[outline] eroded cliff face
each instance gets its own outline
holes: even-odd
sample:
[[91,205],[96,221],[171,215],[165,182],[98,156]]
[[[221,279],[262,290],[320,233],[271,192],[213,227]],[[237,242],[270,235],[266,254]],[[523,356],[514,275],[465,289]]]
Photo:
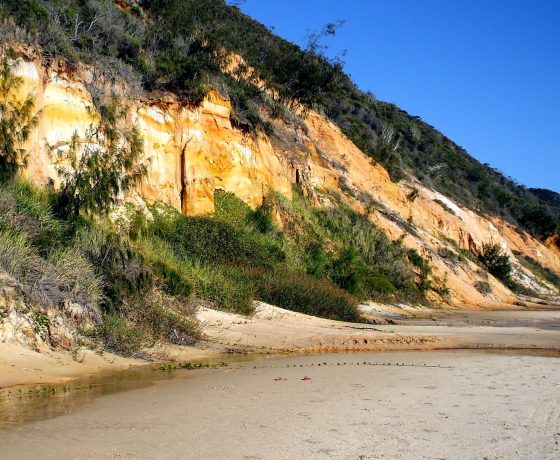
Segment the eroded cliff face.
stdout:
[[[332,189],[339,191],[357,210],[365,213],[393,239],[402,238],[406,246],[418,249],[433,264],[435,276],[450,289],[450,297],[435,299],[458,306],[495,306],[516,301],[516,296],[491,276],[486,280],[476,265],[468,260],[459,262],[444,256],[443,248],[453,249],[452,240],[460,247],[477,251],[485,243],[498,243],[509,252],[516,250],[540,261],[544,265],[560,273],[560,259],[558,250],[545,245],[498,218],[489,219],[457,205],[444,196],[417,183],[393,183],[385,170],[360,151],[336,126],[317,113],[311,112],[305,119],[305,129],[276,122],[274,136],[248,135],[233,127],[230,120],[231,105],[216,92],[211,92],[199,107],[182,105],[172,94],[142,95],[126,101],[129,105],[131,122],[137,123],[144,139],[145,161],[149,162],[147,179],[127,198],[132,201],[165,202],[189,215],[210,213],[214,210],[213,195],[215,189],[229,190],[253,207],[259,206],[269,191],[276,191],[290,199],[293,184],[298,184],[320,202],[321,190]],[[75,131],[82,135],[96,120],[91,95],[87,88],[93,76],[86,68],[71,72],[59,65],[46,66],[41,60],[28,55],[21,62],[17,70],[26,82],[21,92],[34,94],[37,108],[41,110],[39,124],[28,144],[29,163],[25,174],[36,183],[59,182],[51,149],[64,148]],[[537,280],[520,265],[516,265],[519,280],[544,293],[553,294],[554,290]],[[483,295],[472,286],[478,281],[488,281],[492,287],[492,295]]]

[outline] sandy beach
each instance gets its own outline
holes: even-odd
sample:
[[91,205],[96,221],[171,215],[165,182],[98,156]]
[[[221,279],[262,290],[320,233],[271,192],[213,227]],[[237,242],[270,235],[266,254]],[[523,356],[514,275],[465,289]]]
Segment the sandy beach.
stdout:
[[[0,438],[2,459],[66,458],[199,459],[401,458],[406,459],[558,459],[560,455],[560,312],[555,310],[480,311],[416,311],[409,314],[391,309],[384,319],[397,324],[358,324],[334,322],[290,312],[262,304],[253,318],[205,309],[198,313],[208,340],[196,347],[160,347],[149,350],[151,357],[178,361],[227,362],[227,367],[192,370],[162,370],[159,362],[126,359],[90,351],[39,353],[6,344],[0,345]],[[384,311],[375,311],[380,323]]]
[[175,377],[140,389],[104,396],[74,407],[66,415],[0,430],[1,458],[12,459],[108,458],[159,459],[191,458],[234,459],[291,459],[310,458],[371,459],[375,458],[432,459],[555,459],[560,457],[560,361],[558,357],[519,355],[510,352],[454,351],[354,353],[281,357],[232,364],[226,368],[175,372]]
[[[425,309],[414,310],[378,305],[373,313],[369,310],[368,316],[378,322],[393,322],[397,324],[360,324],[332,321],[289,311],[266,304],[259,304],[255,315],[250,318],[235,314],[203,308],[199,310],[198,314],[206,339],[194,347],[158,346],[144,351],[144,356],[155,362],[215,360],[239,354],[271,354],[301,352],[309,353],[463,349],[525,349],[560,350],[560,311],[555,309],[543,310],[462,311],[431,310]],[[145,364],[146,360],[122,358],[107,352],[99,353],[82,348],[73,352],[53,351],[39,353],[17,345],[0,343],[0,389],[18,385],[58,383],[98,372],[112,371]]]

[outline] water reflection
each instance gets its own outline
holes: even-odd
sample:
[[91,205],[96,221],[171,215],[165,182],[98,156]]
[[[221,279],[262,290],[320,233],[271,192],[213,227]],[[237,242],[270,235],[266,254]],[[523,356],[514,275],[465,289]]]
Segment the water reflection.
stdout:
[[[104,372],[74,380],[63,384],[23,386],[0,390],[0,429],[5,429],[29,422],[48,419],[67,414],[100,396],[147,387],[154,384],[177,377],[182,378],[196,374],[200,370],[167,368],[159,363],[125,370]],[[276,367],[280,368],[293,366],[306,367],[313,364],[301,364],[306,361],[322,360],[317,365],[331,365],[340,365],[353,364],[354,359],[359,366],[364,357],[374,358],[383,356],[386,361],[393,356],[412,356],[416,353],[427,353],[423,352],[408,351],[406,352],[369,352],[365,354],[360,352],[316,354],[297,354],[299,353],[262,355],[258,354],[230,357],[228,366],[236,370],[256,368]],[[560,350],[528,349],[477,349],[475,350],[441,350],[428,353],[441,354],[473,353],[484,354],[504,354],[511,355],[560,358]],[[222,367],[221,360],[204,361],[204,367]],[[392,365],[383,361],[383,363],[366,363],[372,365]],[[251,364],[244,366],[243,361],[255,361]]]
[[[176,368],[158,363],[149,365],[134,367],[126,370],[110,371],[105,371],[90,375],[61,384],[21,386],[4,389],[0,389],[0,429],[10,428],[23,423],[48,419],[66,414],[83,404],[87,403],[100,396],[147,387],[156,383],[181,376],[185,376],[197,371],[198,366],[193,363],[183,363],[184,368]],[[234,363],[240,363],[257,359],[267,359],[283,355],[242,354],[229,356],[226,364],[221,357],[196,362],[204,368],[219,368]]]
[[14,387],[0,391],[0,428],[11,427],[25,422],[53,418],[67,413],[75,407],[89,402],[102,395],[112,394],[144,387],[151,385],[155,382],[173,378],[175,371],[162,371],[159,367],[142,366],[127,370],[99,373],[62,384],[50,385],[39,385]]

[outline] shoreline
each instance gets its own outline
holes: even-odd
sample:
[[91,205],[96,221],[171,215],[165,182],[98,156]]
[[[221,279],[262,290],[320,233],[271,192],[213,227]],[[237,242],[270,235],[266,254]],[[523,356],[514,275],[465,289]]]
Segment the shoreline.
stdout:
[[150,458],[173,459],[178,457],[229,459],[234,451],[237,458],[419,458],[466,458],[505,458],[558,458],[560,440],[556,424],[560,417],[557,388],[560,384],[559,361],[557,357],[527,356],[522,354],[448,350],[438,351],[324,354],[316,355],[304,354],[265,358],[214,369],[132,372],[91,389],[84,385],[84,390],[29,398],[12,395],[0,436],[9,458]]
[[[84,349],[77,352],[63,351],[36,352],[18,345],[0,344],[0,389],[4,390],[20,386],[47,385],[59,384],[104,372],[113,372],[133,367],[175,362],[204,362],[252,359],[267,356],[331,353],[366,352],[493,350],[560,353],[560,309],[475,311],[459,310],[431,310],[422,318],[410,316],[397,324],[371,324],[338,322],[300,314],[260,303],[254,316],[250,318],[230,313],[201,308],[198,314],[207,340],[194,347],[160,345],[143,351],[144,358],[126,358],[106,352],[100,353]],[[550,329],[530,326],[534,324],[542,326],[551,325]]]

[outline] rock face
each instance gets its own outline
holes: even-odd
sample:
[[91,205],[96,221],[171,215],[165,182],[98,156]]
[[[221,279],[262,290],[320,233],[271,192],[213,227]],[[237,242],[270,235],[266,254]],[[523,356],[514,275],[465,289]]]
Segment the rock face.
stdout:
[[[210,213],[214,210],[213,195],[215,189],[230,191],[253,207],[259,206],[270,190],[291,198],[291,187],[296,183],[313,196],[320,196],[320,189],[336,189],[358,210],[365,213],[393,239],[403,237],[405,245],[419,250],[433,265],[435,275],[451,289],[449,297],[438,299],[459,307],[492,306],[513,302],[517,297],[490,276],[491,294],[480,294],[472,285],[485,280],[471,261],[458,262],[442,255],[443,248],[452,249],[456,246],[476,251],[489,242],[500,244],[507,251],[517,250],[560,273],[559,249],[547,246],[499,219],[484,217],[457,205],[444,196],[417,183],[393,183],[385,170],[360,151],[336,126],[317,113],[311,112],[304,120],[305,126],[294,126],[275,121],[273,136],[246,134],[232,126],[230,119],[231,104],[216,92],[211,92],[199,107],[190,107],[180,103],[172,94],[142,94],[127,102],[130,106],[130,121],[138,124],[144,139],[145,155],[149,165],[148,178],[128,200],[163,201],[189,215]],[[65,147],[74,132],[83,133],[95,122],[92,97],[87,88],[93,76],[84,68],[70,72],[59,65],[46,66],[42,61],[29,54],[20,63],[18,71],[25,81],[22,93],[33,92],[41,120],[29,143],[29,164],[25,174],[37,184],[59,183],[50,150]],[[529,279],[544,292],[553,295],[554,289],[536,280],[519,265],[520,279]]]

